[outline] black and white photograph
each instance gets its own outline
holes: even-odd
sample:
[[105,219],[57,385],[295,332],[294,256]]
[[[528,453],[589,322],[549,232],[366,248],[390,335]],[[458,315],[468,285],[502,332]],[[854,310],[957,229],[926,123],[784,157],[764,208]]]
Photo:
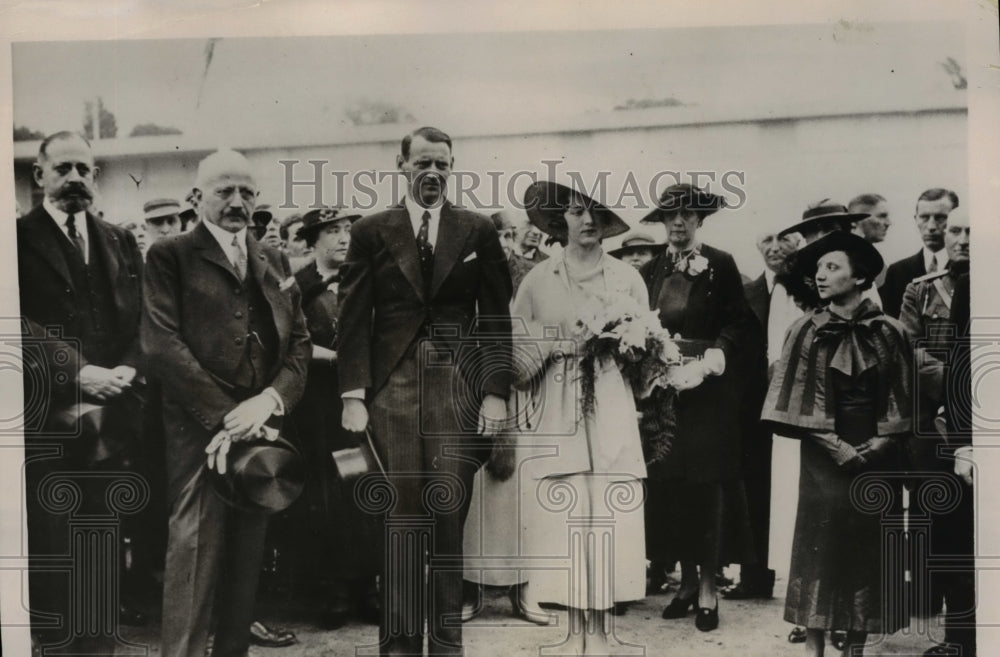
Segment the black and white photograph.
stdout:
[[74,4],[44,1],[0,4],[4,105],[12,127],[0,196],[7,206],[0,274],[0,645],[6,655],[215,657],[604,655],[985,656],[1000,650],[1000,511],[992,504],[1000,431],[1000,310],[994,288],[1000,195],[1000,58],[996,2],[747,2],[524,3],[240,1]]

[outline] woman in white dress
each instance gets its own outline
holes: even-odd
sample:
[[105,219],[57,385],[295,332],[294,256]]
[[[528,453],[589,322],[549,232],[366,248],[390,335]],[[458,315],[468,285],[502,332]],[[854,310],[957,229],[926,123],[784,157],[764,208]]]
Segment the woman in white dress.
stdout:
[[562,253],[538,264],[525,278],[513,304],[513,322],[523,321],[534,340],[514,355],[519,387],[531,389],[533,404],[517,420],[523,431],[518,443],[523,553],[529,569],[529,588],[532,600],[561,604],[569,608],[569,652],[579,654],[608,654],[610,612],[615,603],[643,598],[645,589],[643,481],[646,474],[632,390],[612,360],[596,364],[593,413],[582,411],[579,365],[573,340],[582,308],[631,297],[640,309],[649,308],[646,287],[634,268],[603,253],[601,240],[627,231],[627,224],[605,206],[558,183],[538,182],[528,188],[524,201],[532,224],[564,244]]

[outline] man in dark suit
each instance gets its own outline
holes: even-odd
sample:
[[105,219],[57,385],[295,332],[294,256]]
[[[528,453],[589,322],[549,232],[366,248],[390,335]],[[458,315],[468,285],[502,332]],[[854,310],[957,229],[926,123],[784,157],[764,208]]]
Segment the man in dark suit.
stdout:
[[747,302],[757,321],[757,331],[751,332],[746,355],[746,374],[744,394],[741,405],[743,466],[744,478],[756,560],[755,564],[741,564],[739,584],[723,592],[723,597],[730,599],[772,598],[775,572],[768,568],[770,521],[772,447],[773,439],[771,430],[760,422],[760,417],[768,385],[767,333],[771,295],[777,275],[783,273],[787,257],[795,251],[795,243],[787,237],[781,238],[776,231],[762,233],[757,239],[757,247],[764,260],[766,270],[757,278],[743,286]]
[[261,245],[248,232],[257,194],[254,178],[242,154],[222,150],[206,157],[199,165],[196,185],[201,222],[190,231],[152,245],[147,258],[141,333],[142,348],[150,371],[163,385],[163,417],[167,447],[168,543],[165,569],[162,654],[166,657],[203,656],[214,611],[217,623],[213,655],[242,657],[247,651],[267,523],[264,513],[228,507],[211,487],[207,465],[222,470],[231,444],[264,437],[266,424],[289,412],[302,395],[311,347],[296,285],[281,285],[291,274],[287,259],[276,250]]
[[[510,316],[511,280],[497,234],[489,218],[453,206],[444,199],[453,161],[450,138],[438,129],[421,128],[403,138],[396,165],[407,181],[404,202],[358,221],[352,228],[348,257],[341,271],[339,375],[344,406],[342,426],[351,431],[365,431],[371,414],[373,437],[395,492],[386,522],[387,546],[383,562],[380,643],[384,655],[423,655],[422,630],[425,617],[429,626],[428,654],[462,655],[460,615],[462,602],[462,534],[474,474],[504,418],[510,381]],[[430,556],[426,582],[424,544]]]
[[[86,638],[80,627],[115,627],[116,605],[118,590],[102,593],[85,588],[77,573],[45,572],[44,558],[71,556],[81,569],[85,548],[70,540],[70,518],[76,514],[106,514],[118,511],[105,502],[105,494],[115,478],[81,477],[78,471],[106,467],[121,468],[131,432],[126,424],[140,403],[133,391],[138,365],[138,337],[142,259],[132,234],[91,214],[97,171],[89,143],[79,134],[59,131],[42,141],[33,176],[44,192],[44,201],[16,223],[21,314],[25,331],[26,485],[31,568],[30,587],[32,611],[59,614],[61,626],[43,629],[37,617],[32,619],[41,645],[69,642],[67,651],[112,654],[115,633]],[[62,513],[53,509],[62,504],[43,480],[53,481],[52,476],[78,491],[75,508]],[[116,552],[101,546],[96,563],[115,563]],[[97,570],[99,581],[115,581],[113,574]],[[100,422],[91,424],[83,419],[100,415]]]
[[889,315],[895,318],[899,317],[904,293],[908,284],[915,278],[944,269],[948,259],[947,252],[944,248],[944,232],[949,213],[960,206],[957,194],[953,191],[941,188],[931,188],[922,193],[917,201],[914,219],[923,243],[922,249],[912,256],[900,260],[887,267],[885,282],[879,289],[879,295],[882,301],[883,310]]

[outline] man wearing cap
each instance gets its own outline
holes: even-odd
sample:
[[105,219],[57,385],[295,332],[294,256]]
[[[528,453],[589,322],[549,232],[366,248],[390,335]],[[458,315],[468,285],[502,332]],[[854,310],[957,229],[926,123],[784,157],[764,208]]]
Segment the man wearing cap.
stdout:
[[939,271],[946,266],[948,257],[947,251],[944,247],[944,232],[950,212],[959,207],[959,199],[954,191],[942,188],[931,188],[922,193],[917,201],[914,219],[923,243],[921,250],[912,256],[900,260],[890,265],[886,271],[885,282],[879,290],[886,313],[893,317],[899,318],[904,293],[908,284],[914,279],[925,274]]
[[142,347],[150,369],[163,387],[163,417],[167,447],[167,479],[169,522],[164,591],[162,655],[169,657],[204,655],[213,611],[217,621],[213,655],[241,657],[247,652],[267,522],[265,512],[248,508],[230,508],[212,489],[212,468],[224,473],[230,448],[238,451],[242,442],[273,436],[269,429],[299,401],[305,382],[310,346],[297,285],[282,285],[291,275],[286,259],[279,252],[259,244],[248,232],[257,194],[255,180],[245,157],[233,151],[218,151],[199,163],[196,185],[201,222],[189,233],[154,244],[148,253],[141,332]]
[[[914,343],[922,374],[917,430],[910,442],[910,454],[917,486],[940,487],[942,477],[951,480],[953,490],[962,491],[958,503],[951,509],[924,509],[924,497],[917,490],[911,498],[911,519],[930,519],[930,557],[952,557],[951,567],[941,572],[928,573],[922,568],[918,574],[928,579],[916,582],[918,591],[930,590],[931,609],[920,609],[921,613],[938,613],[943,599],[947,607],[944,642],[961,645],[963,654],[974,654],[975,632],[975,570],[971,560],[974,552],[973,529],[974,506],[971,491],[955,474],[956,448],[967,446],[967,442],[953,444],[935,427],[935,418],[946,403],[945,360],[957,336],[968,328],[953,323],[953,298],[960,279],[969,275],[970,226],[967,211],[955,207],[948,215],[943,240],[949,259],[943,269],[914,279],[905,289],[899,318]],[[971,390],[954,392],[960,396],[969,396]],[[928,654],[950,654],[943,650]],[[963,364],[953,363],[956,369]]]
[[282,250],[289,259],[293,271],[297,272],[312,261],[311,250],[303,238],[299,236],[298,232],[303,223],[303,215],[294,213],[281,221],[279,228],[279,235],[282,245]]
[[[338,359],[341,392],[344,401],[343,426],[350,431],[363,431],[369,426],[369,407],[373,438],[395,492],[393,508],[386,509],[387,546],[401,546],[385,553],[382,574],[381,652],[385,655],[421,655],[424,619],[429,629],[428,652],[435,655],[461,655],[462,571],[454,566],[462,554],[462,534],[473,478],[489,444],[505,419],[510,382],[510,276],[495,228],[489,218],[455,207],[446,200],[446,187],[453,163],[451,137],[436,128],[424,127],[404,136],[396,163],[406,182],[406,197],[392,208],[363,218],[353,225],[347,260],[341,269]],[[427,522],[426,529],[411,527],[414,515]],[[426,560],[422,541],[430,541]]]
[[652,235],[643,231],[634,230],[624,236],[621,247],[608,252],[611,256],[620,259],[638,269],[654,258],[656,253],[664,244],[656,242]]
[[151,236],[151,244],[170,236],[181,233],[180,203],[174,199],[162,198],[145,202],[143,209],[147,234]]
[[515,246],[517,234],[516,224],[510,219],[508,211],[499,211],[491,216],[507,261],[513,287],[513,295],[516,295],[521,282],[525,276],[534,266],[537,262],[528,259],[518,253]]
[[[70,515],[113,513],[106,500],[108,480],[79,476],[80,470],[123,466],[120,459],[132,436],[114,436],[109,428],[136,413],[134,392],[139,364],[138,338],[142,260],[134,237],[123,228],[106,223],[92,213],[97,171],[89,142],[77,133],[58,132],[41,141],[33,177],[44,193],[42,203],[16,222],[20,308],[25,330],[25,404],[43,412],[25,415],[26,463],[25,468],[31,603],[32,611],[59,615],[56,628],[34,628],[42,645],[61,646],[73,653],[112,654],[115,634],[85,638],[79,627],[114,628],[116,619],[104,617],[104,606],[95,603],[90,590],[73,588],[69,572],[51,572],[51,563],[38,562],[47,558],[81,557],[81,546],[70,544]],[[58,417],[68,410],[83,414],[80,402],[103,407],[104,424],[93,433],[78,435],[84,423],[81,416],[63,425]],[[74,509],[60,512],[52,508],[63,505],[52,488],[41,485],[47,480],[56,482],[68,480],[79,496]],[[93,574],[101,581],[113,581],[113,574],[100,570]],[[100,546],[97,564],[114,558]]]

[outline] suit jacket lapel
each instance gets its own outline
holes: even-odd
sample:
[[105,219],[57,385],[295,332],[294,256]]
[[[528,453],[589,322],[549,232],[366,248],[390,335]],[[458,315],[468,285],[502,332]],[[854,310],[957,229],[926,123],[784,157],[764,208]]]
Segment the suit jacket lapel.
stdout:
[[451,271],[462,252],[472,227],[471,223],[454,213],[450,204],[446,203],[442,208],[438,230],[437,242],[434,252],[434,266],[430,297],[433,298],[445,279]]
[[88,214],[88,231],[94,248],[100,251],[107,271],[108,280],[115,291],[117,299],[118,286],[114,284],[118,276],[120,264],[119,254],[120,250],[117,238],[105,225]]
[[[199,251],[204,259],[220,267],[226,271],[238,282],[239,278],[232,265],[215,238],[203,224],[200,223],[195,229],[197,239],[195,246]],[[248,253],[248,271],[250,257]]]
[[[405,277],[409,282],[420,300],[426,302],[423,277],[421,270],[415,236],[405,207],[398,205],[392,209],[392,214],[386,222],[381,226],[380,231],[387,248],[393,257]],[[438,243],[442,242],[439,235]],[[442,226],[444,225],[442,212]]]
[[64,255],[63,249],[58,240],[63,238],[55,221],[42,206],[38,206],[37,211],[32,217],[25,219],[24,227],[30,232],[29,239],[25,241],[35,248],[42,256],[63,278],[70,286],[75,287]]

